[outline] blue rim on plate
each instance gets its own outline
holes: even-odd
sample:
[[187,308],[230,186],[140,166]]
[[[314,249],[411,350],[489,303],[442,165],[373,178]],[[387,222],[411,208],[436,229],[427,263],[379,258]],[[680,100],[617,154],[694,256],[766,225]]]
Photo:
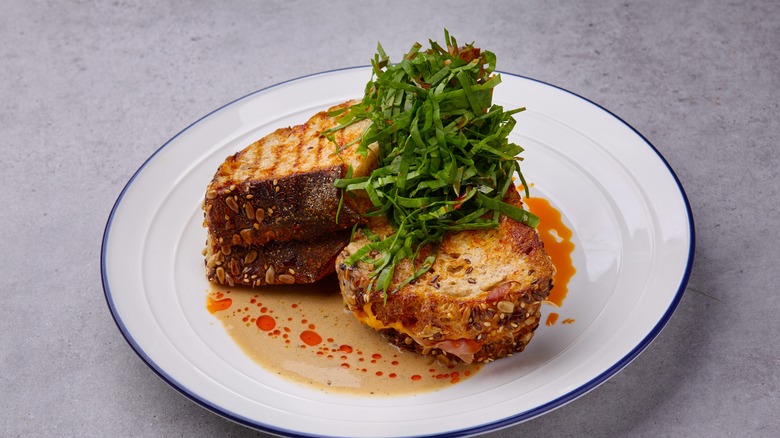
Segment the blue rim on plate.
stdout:
[[[690,240],[686,265],[677,290],[668,307],[653,329],[627,354],[612,366],[591,380],[575,389],[547,403],[526,411],[492,422],[458,430],[416,436],[467,436],[485,433],[512,426],[549,412],[574,400],[599,386],[625,367],[643,351],[659,334],[674,313],[682,298],[691,274],[695,249],[695,229],[693,215],[688,198],[676,174],[661,153],[640,133],[620,117],[593,101],[563,88],[535,79],[507,72],[499,73],[535,82],[562,91],[583,101],[608,114],[621,124],[627,127],[649,147],[663,164],[676,185],[685,207],[689,229]],[[128,331],[115,305],[106,271],[106,250],[113,220],[117,209],[126,193],[142,170],[164,149],[175,139],[211,115],[244,99],[285,84],[316,76],[343,71],[365,68],[367,66],[357,66],[325,71],[295,78],[260,89],[234,100],[210,112],[197,120],[178,133],[159,148],[139,167],[122,190],[112,208],[105,227],[101,248],[101,275],[104,292],[108,307],[117,326],[125,339],[137,354],[160,378],[182,394],[199,405],[227,419],[253,429],[268,433],[296,437],[331,436],[327,435],[308,434],[264,424],[229,411],[205,399],[194,394],[170,375],[148,356]]]

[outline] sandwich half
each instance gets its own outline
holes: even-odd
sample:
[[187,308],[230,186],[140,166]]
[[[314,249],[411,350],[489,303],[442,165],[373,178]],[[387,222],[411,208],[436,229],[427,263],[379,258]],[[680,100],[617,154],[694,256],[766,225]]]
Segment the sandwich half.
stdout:
[[206,272],[209,280],[220,284],[257,286],[282,283],[311,283],[333,272],[333,259],[348,241],[348,230],[363,219],[362,212],[368,204],[357,196],[341,196],[341,191],[333,186],[336,180],[345,176],[351,167],[353,177],[368,174],[376,166],[376,155],[372,148],[365,157],[356,152],[356,142],[370,122],[366,120],[336,131],[331,140],[322,136],[323,132],[338,125],[332,113],[356,102],[346,102],[316,114],[303,124],[277,130],[227,158],[218,169],[207,189],[203,205],[204,226],[207,230],[205,257]]
[[[435,248],[422,248],[415,267],[409,259],[402,260],[396,268],[392,283],[386,294],[369,286],[372,266],[361,261],[349,267],[344,261],[369,242],[365,232],[357,231],[351,242],[338,256],[336,270],[346,307],[362,322],[380,332],[395,345],[421,354],[434,356],[444,361],[487,362],[522,351],[529,343],[540,321],[540,307],[552,288],[555,269],[534,228],[501,215],[498,228],[447,233],[439,246],[436,259],[430,270],[411,283],[399,287],[420,265],[422,261]],[[390,236],[394,231],[384,218],[372,218],[367,227],[373,235]],[[504,200],[517,207],[522,207],[520,196],[513,188]]]

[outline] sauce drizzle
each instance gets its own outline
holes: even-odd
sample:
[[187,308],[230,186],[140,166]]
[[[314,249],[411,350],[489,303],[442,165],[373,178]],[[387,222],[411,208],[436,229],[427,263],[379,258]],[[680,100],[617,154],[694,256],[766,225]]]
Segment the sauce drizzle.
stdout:
[[211,296],[207,297],[207,309],[212,315],[216,312],[226,310],[230,308],[232,304],[232,298],[223,298],[222,299],[223,295],[218,295],[213,298]]
[[319,334],[312,330],[304,330],[300,335],[301,340],[308,346],[314,346],[319,344],[322,342],[322,338]]
[[276,325],[276,321],[272,316],[263,314],[258,317],[256,321],[257,327],[264,331],[270,331],[274,329]]
[[557,307],[561,306],[568,292],[568,283],[576,272],[571,255],[574,249],[572,238],[573,233],[563,222],[561,213],[544,198],[532,197],[522,199],[531,212],[540,218],[540,222],[537,228],[540,238],[544,244],[545,250],[551,258],[556,268],[556,272],[554,276],[554,287],[546,301]]

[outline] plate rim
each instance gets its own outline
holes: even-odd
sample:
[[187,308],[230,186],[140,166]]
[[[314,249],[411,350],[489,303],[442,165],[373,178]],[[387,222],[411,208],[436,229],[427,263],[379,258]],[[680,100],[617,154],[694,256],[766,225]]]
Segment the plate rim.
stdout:
[[[565,405],[598,387],[628,365],[656,339],[673,315],[682,299],[691,275],[695,253],[695,223],[689,199],[677,175],[666,159],[648,139],[623,119],[596,102],[564,88],[547,82],[522,75],[504,71],[495,71],[500,74],[531,81],[566,93],[587,103],[604,112],[629,129],[652,150],[671,176],[682,199],[688,224],[689,245],[686,266],[675,294],[664,313],[649,333],[632,349],[613,365],[589,381],[553,400],[525,411],[497,420],[467,428],[433,434],[409,436],[431,437],[445,435],[459,437],[486,433],[509,427],[535,418]],[[355,66],[332,69],[300,76],[272,84],[239,97],[210,111],[190,124],[173,136],[153,152],[138,168],[123,187],[114,203],[107,219],[101,244],[101,278],[106,303],[121,334],[142,361],[167,384],[198,405],[228,420],[259,431],[294,437],[329,437],[330,435],[310,434],[274,426],[254,420],[232,412],[194,394],[154,362],[144,351],[128,331],[115,306],[107,276],[106,250],[113,220],[126,193],[143,170],[159,153],[180,136],[207,118],[223,109],[255,95],[287,84],[318,76],[371,67],[366,65]]]

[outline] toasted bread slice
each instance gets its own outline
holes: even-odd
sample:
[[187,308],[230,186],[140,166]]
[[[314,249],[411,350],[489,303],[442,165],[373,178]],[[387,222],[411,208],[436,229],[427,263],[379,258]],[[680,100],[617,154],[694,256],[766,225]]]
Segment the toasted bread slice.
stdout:
[[[368,243],[366,237],[359,231],[337,258],[337,273],[345,304],[359,320],[384,334],[391,342],[401,347],[448,360],[461,360],[468,363],[489,361],[523,351],[539,324],[541,303],[549,294],[555,269],[535,230],[503,215],[496,229],[454,232],[445,236],[439,248],[436,260],[429,272],[395,292],[389,292],[386,299],[380,291],[366,292],[372,267],[360,262],[351,267],[343,263],[345,259]],[[397,266],[390,290],[401,283],[414,272],[411,261],[406,259]],[[376,219],[369,223],[369,228],[379,236],[391,234],[392,230],[384,219]],[[512,188],[505,201],[522,208],[520,196]],[[427,255],[423,250],[420,261]]]
[[302,125],[279,129],[226,159],[220,167],[207,189],[204,203],[205,223],[211,238],[222,246],[243,245],[263,245],[271,241],[305,240],[350,227],[362,219],[361,213],[364,207],[359,198],[346,196],[339,213],[340,191],[332,185],[336,179],[344,177],[350,165],[354,176],[361,176],[370,172],[376,166],[376,154],[372,148],[366,157],[356,153],[357,145],[352,143],[358,139],[371,121],[363,120],[333,134],[341,150],[336,154],[337,146],[328,139],[321,137],[322,132],[335,126],[338,122],[327,113],[356,103],[352,100],[315,115]]
[[239,285],[254,287],[275,284],[301,284],[312,283],[334,272],[335,258],[349,241],[351,230],[342,230],[305,241],[297,240],[282,242],[270,242],[262,246],[242,246],[222,247],[210,239],[207,242],[205,258],[207,278],[212,282],[233,287]]

